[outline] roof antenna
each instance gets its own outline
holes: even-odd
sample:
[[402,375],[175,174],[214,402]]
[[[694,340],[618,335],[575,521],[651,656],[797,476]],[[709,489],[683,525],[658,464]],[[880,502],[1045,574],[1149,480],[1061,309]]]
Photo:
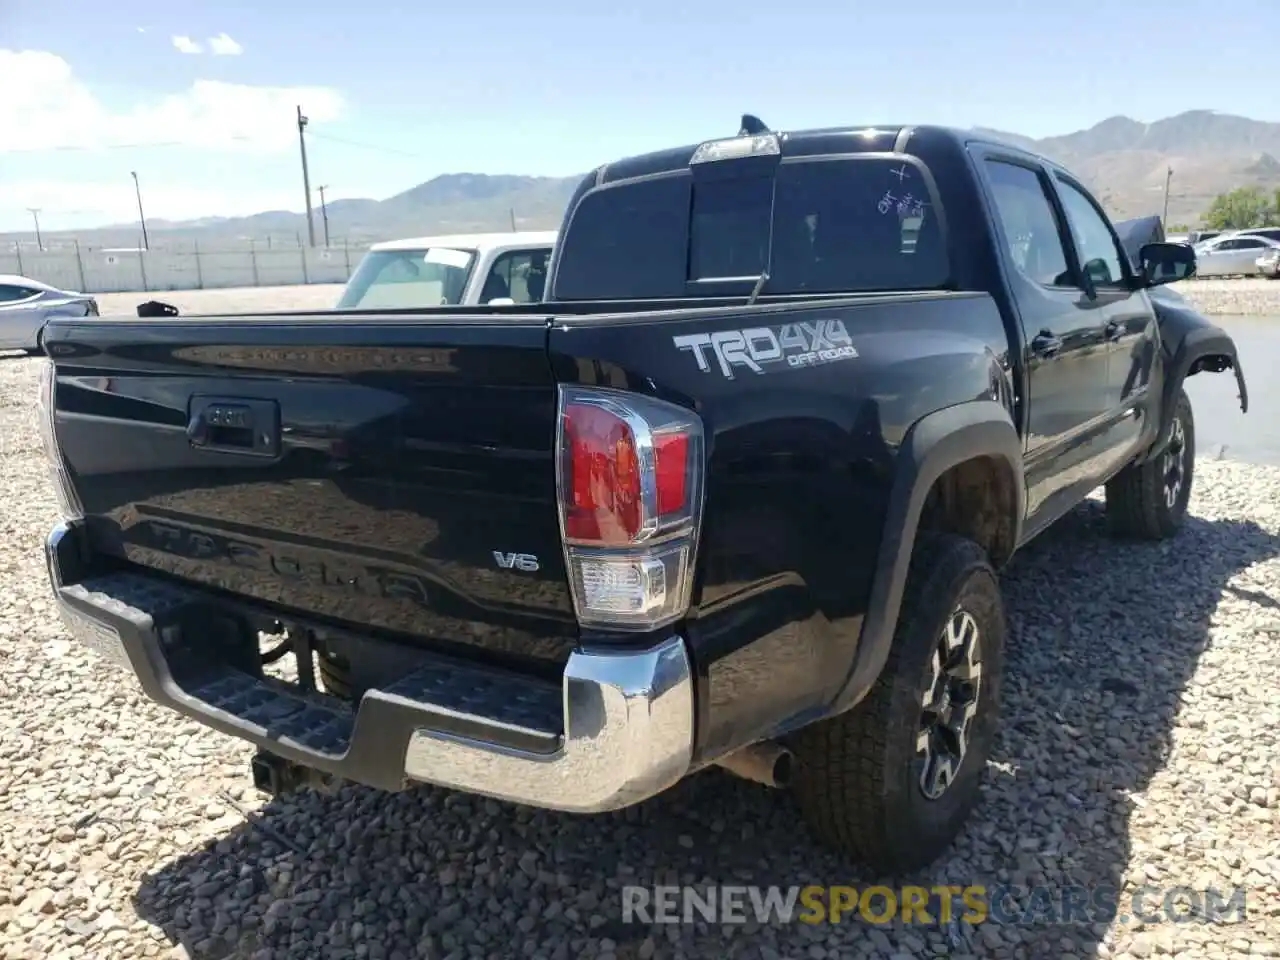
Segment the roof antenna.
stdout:
[[742,114],[741,123],[739,133],[740,136],[754,136],[771,132],[767,126],[756,116],[749,114]]

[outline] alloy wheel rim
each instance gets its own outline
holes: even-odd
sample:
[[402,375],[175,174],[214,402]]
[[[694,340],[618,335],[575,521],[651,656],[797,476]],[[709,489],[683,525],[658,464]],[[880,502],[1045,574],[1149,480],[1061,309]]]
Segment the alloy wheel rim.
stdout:
[[1185,477],[1186,438],[1182,418],[1174,418],[1169,443],[1162,457],[1162,472],[1164,479],[1164,495],[1166,507],[1172,511],[1182,490]]
[[916,752],[919,768],[919,788],[927,800],[937,800],[947,791],[956,778],[966,755],[981,691],[981,633],[973,616],[958,606],[941,632],[930,660],[930,679],[923,694]]

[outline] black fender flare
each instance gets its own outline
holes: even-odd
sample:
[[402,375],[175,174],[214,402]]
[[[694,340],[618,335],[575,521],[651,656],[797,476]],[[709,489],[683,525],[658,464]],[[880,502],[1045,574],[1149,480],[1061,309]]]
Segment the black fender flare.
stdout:
[[1227,357],[1237,383],[1242,414],[1247,413],[1248,405],[1247,387],[1234,342],[1230,336],[1219,327],[1207,324],[1188,330],[1173,349],[1172,355],[1165,363],[1158,432],[1155,441],[1144,459],[1149,460],[1159,455],[1167,445],[1172,427],[1172,417],[1178,393],[1187,377],[1204,369],[1219,372],[1225,368],[1204,365],[1206,358]]
[[828,714],[844,712],[865,697],[885,664],[896,629],[910,564],[925,501],[936,480],[953,467],[979,456],[993,457],[1007,464],[1012,474],[1016,500],[1013,546],[1019,544],[1026,507],[1026,492],[1023,462],[1023,443],[1005,406],[994,400],[969,401],[938,410],[921,418],[909,429],[900,446],[868,604],[853,664]]

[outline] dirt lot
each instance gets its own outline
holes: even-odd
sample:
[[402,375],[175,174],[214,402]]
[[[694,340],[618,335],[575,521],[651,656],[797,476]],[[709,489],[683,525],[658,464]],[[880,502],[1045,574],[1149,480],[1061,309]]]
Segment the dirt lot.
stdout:
[[139,303],[152,299],[174,304],[183,313],[221,313],[327,309],[335,304],[343,289],[342,285],[328,284],[279,287],[252,287],[209,290],[118,293],[102,294],[97,296],[102,314],[134,314]]

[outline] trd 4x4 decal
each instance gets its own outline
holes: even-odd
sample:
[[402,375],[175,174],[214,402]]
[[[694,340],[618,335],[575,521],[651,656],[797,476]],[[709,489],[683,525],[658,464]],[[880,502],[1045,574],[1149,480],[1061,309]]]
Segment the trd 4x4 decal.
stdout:
[[693,354],[701,372],[711,372],[711,362],[707,354],[713,355],[724,378],[734,379],[734,367],[743,367],[759,375],[782,364],[794,368],[815,366],[840,360],[857,358],[858,354],[842,321],[838,319],[820,319],[812,322],[789,323],[774,327],[765,326],[672,337],[674,345]]

